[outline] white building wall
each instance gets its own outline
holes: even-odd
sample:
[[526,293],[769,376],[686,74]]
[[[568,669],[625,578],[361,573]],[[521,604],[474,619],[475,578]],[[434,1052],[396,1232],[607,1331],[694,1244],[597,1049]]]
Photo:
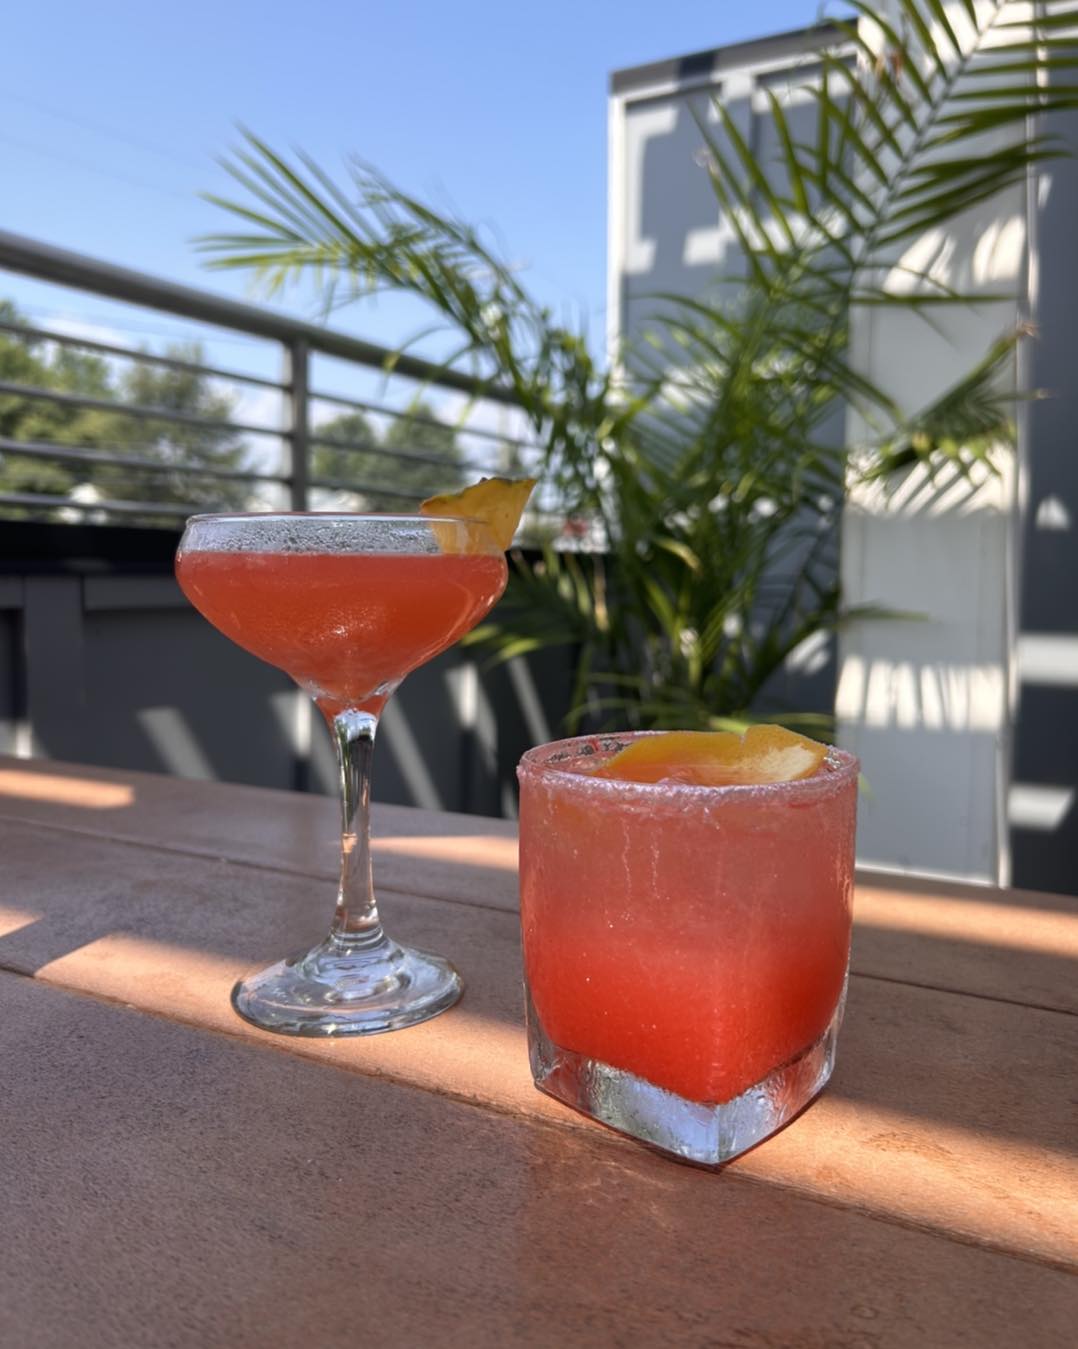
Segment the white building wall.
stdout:
[[[1003,883],[1009,879],[1007,804],[1013,704],[1015,553],[1018,472],[1012,459],[998,478],[983,475],[971,485],[946,470],[933,479],[920,469],[886,486],[852,487],[843,520],[842,576],[847,604],[884,604],[919,617],[859,624],[840,639],[837,705],[840,741],[861,756],[866,780],[858,842],[861,864]],[[737,264],[737,252],[700,165],[701,136],[691,112],[721,97],[765,160],[765,83],[795,84],[811,77],[812,37],[794,34],[615,76],[610,108],[609,303],[611,339],[640,336],[660,290],[695,294]],[[875,309],[854,317],[853,349],[861,369],[911,411],[927,404],[979,361],[993,339],[1014,326],[1026,298],[1028,205],[1023,188],[975,210],[940,237],[921,240],[906,261],[935,270],[955,288],[1016,293],[1016,301],[933,311],[931,325],[910,312]],[[850,423],[846,431],[854,445],[862,428]]]
[[[843,518],[841,575],[847,603],[878,603],[919,617],[857,624],[840,635],[837,710],[840,741],[860,756],[868,788],[859,813],[859,859],[865,864],[1004,884],[1010,878],[1006,811],[1012,715],[1013,577],[1018,475],[1014,458],[1003,454],[999,477],[984,471],[968,482],[953,468],[932,474],[919,467],[885,484],[851,485]],[[1018,322],[1018,305],[1013,303],[933,312],[933,325],[903,311],[871,310],[854,315],[851,349],[861,370],[911,411],[930,402],[971,369],[993,339]],[[1008,201],[974,212],[939,242],[955,263],[950,284],[983,290],[1025,289],[1025,230],[1008,227],[1024,220],[1024,195],[1016,190]],[[974,256],[985,261],[980,279],[968,275]]]
[[[1011,877],[1007,812],[1014,705],[1015,586],[1019,472],[1017,456],[1000,454],[1000,476],[984,472],[970,482],[953,469],[932,475],[922,467],[886,484],[850,485],[843,525],[841,580],[848,603],[875,602],[922,616],[908,621],[859,624],[841,635],[837,710],[840,740],[860,756],[868,788],[859,816],[859,859],[866,864],[1006,885]],[[859,369],[911,412],[930,403],[971,369],[997,337],[1013,330],[1028,309],[1030,205],[1025,184],[921,238],[894,262],[931,272],[940,282],[971,295],[1009,294],[1009,301],[931,309],[931,322],[911,311],[862,308],[851,317],[851,356]],[[948,12],[960,35],[966,22],[962,5],[950,0]],[[987,157],[1005,141],[994,136],[982,144]],[[904,283],[896,273],[889,282],[925,292],[926,283]],[[851,444],[862,430],[851,417]]]

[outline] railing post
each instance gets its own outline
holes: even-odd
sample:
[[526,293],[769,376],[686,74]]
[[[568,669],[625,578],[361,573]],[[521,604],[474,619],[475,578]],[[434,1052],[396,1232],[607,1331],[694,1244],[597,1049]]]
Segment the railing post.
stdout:
[[[285,384],[287,432],[290,450],[290,509],[305,512],[309,507],[309,343],[305,337],[293,337],[284,344],[285,364],[283,384]],[[294,708],[292,788],[297,791],[309,791],[311,786],[312,752],[311,748],[312,706],[309,697],[299,688],[294,692]]]
[[284,382],[286,386],[288,435],[290,447],[290,502],[292,510],[305,511],[309,505],[309,343],[305,337],[294,337],[285,344],[285,369]]

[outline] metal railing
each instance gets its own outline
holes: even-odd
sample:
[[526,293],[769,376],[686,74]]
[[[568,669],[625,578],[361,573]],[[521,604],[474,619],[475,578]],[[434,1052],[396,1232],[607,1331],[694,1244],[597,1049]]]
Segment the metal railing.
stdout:
[[[172,354],[162,354],[23,321],[0,320],[0,338],[91,353],[111,362],[123,361],[245,389],[272,391],[280,395],[282,422],[277,426],[130,401],[0,377],[0,512],[64,520],[152,520],[163,524],[218,505],[220,484],[249,484],[253,494],[268,487],[288,509],[309,510],[329,491],[351,492],[361,509],[367,497],[416,503],[421,493],[411,477],[406,491],[393,472],[403,465],[431,467],[430,491],[445,490],[437,472],[493,472],[538,451],[535,440],[461,420],[453,424],[423,409],[312,386],[312,358],[329,357],[383,375],[388,383],[404,381],[426,393],[467,395],[469,413],[483,406],[516,407],[512,392],[463,373],[336,331],[0,231],[0,299],[4,299],[4,271],[277,345],[282,376],[278,380]],[[162,458],[151,444],[110,444],[95,436],[78,443],[3,433],[12,423],[13,401],[72,413],[108,413],[146,426],[235,437],[275,437],[287,448],[278,471],[200,459]],[[465,442],[448,454],[416,446],[350,440],[322,434],[311,413],[322,404],[385,420],[403,419],[411,429],[446,427]],[[43,462],[87,471],[113,470],[113,483],[124,469],[150,486],[106,494],[78,486],[59,492],[20,489],[2,465]],[[315,471],[319,448],[363,457],[363,481],[349,473],[321,474]],[[156,501],[152,484],[172,477],[173,491]],[[192,499],[176,501],[176,481],[181,482]]]

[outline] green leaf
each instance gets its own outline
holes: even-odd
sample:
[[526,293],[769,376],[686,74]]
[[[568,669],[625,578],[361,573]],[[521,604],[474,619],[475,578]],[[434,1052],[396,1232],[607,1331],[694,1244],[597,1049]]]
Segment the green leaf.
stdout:
[[[929,26],[920,10],[920,0],[897,0],[897,8],[903,22],[911,28],[919,40],[920,50],[934,67],[937,75],[946,82],[950,73],[943,54],[932,38]],[[933,0],[923,0],[931,9]],[[948,23],[947,31],[951,30]]]
[[[916,56],[880,12],[879,6],[870,6],[859,0],[847,0],[851,8],[880,29],[885,41],[887,51],[895,57],[899,64],[904,78],[908,79],[913,86],[917,96],[926,104],[931,104],[933,96],[930,86],[919,69]],[[839,22],[838,27],[854,40],[871,62],[877,61],[881,54],[866,43],[859,33],[856,25]],[[907,0],[901,0],[904,6]]]
[[700,559],[694,551],[685,543],[677,539],[666,537],[660,537],[655,540],[656,546],[679,558],[692,573],[697,574],[701,573],[703,569]]
[[[953,54],[960,58],[964,55],[962,45],[959,41],[951,25],[943,0],[923,0],[928,11],[944,33],[950,45]],[[975,14],[971,15],[972,22],[976,25],[977,21]]]
[[1066,31],[1073,31],[1078,37],[1078,12],[1070,10],[1054,14],[1039,13],[1032,22],[1026,20],[1002,22],[995,25],[996,29],[1003,32],[1013,30],[1027,32],[1031,29],[1036,32],[1060,33]]
[[772,120],[782,149],[786,171],[794,206],[803,215],[808,217],[811,211],[803,177],[788,123],[780,101],[772,88],[766,87],[765,92],[769,102]]
[[793,227],[787,219],[784,209],[771,187],[766,175],[760,167],[757,157],[752,153],[736,123],[721,103],[716,101],[715,105],[722,124],[740,162],[742,170],[769,208],[772,218],[785,236],[789,245],[793,246],[796,242]]

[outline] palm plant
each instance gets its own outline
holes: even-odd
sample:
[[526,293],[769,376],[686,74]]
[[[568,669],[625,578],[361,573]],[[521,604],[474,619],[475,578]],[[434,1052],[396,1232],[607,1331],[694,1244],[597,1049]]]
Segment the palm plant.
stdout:
[[[990,469],[1012,441],[1014,331],[995,337],[974,369],[927,407],[906,411],[858,370],[849,343],[851,316],[866,306],[904,306],[931,318],[932,308],[974,300],[902,260],[911,243],[1013,185],[1064,149],[1039,132],[1038,113],[1078,108],[1078,11],[1062,0],[1033,5],[1012,0],[892,0],[885,15],[851,0],[857,18],[838,21],[841,41],[823,49],[808,92],[814,102],[814,134],[798,140],[778,94],[768,93],[778,159],[761,166],[721,103],[711,129],[701,124],[707,171],[724,217],[738,239],[745,270],[710,297],[661,296],[651,343],[620,352],[610,368],[597,362],[583,335],[534,301],[517,275],[466,222],[435,212],[368,166],[355,162],[342,185],[304,154],[284,157],[252,134],[227,164],[245,195],[215,201],[243,222],[242,230],[206,239],[213,265],[252,269],[269,290],[312,279],[330,305],[389,289],[422,296],[461,339],[449,360],[472,371],[478,392],[491,381],[510,388],[541,442],[544,479],[566,513],[593,519],[606,545],[601,554],[547,550],[537,566],[518,559],[515,581],[495,620],[474,634],[504,659],[555,643],[573,646],[577,673],[572,722],[589,708],[633,725],[710,727],[750,719],[762,709],[777,671],[804,640],[879,611],[844,607],[836,576],[836,514],[852,475],[887,475],[919,462]],[[833,433],[835,416],[852,411],[867,430],[859,443],[842,445]]]

